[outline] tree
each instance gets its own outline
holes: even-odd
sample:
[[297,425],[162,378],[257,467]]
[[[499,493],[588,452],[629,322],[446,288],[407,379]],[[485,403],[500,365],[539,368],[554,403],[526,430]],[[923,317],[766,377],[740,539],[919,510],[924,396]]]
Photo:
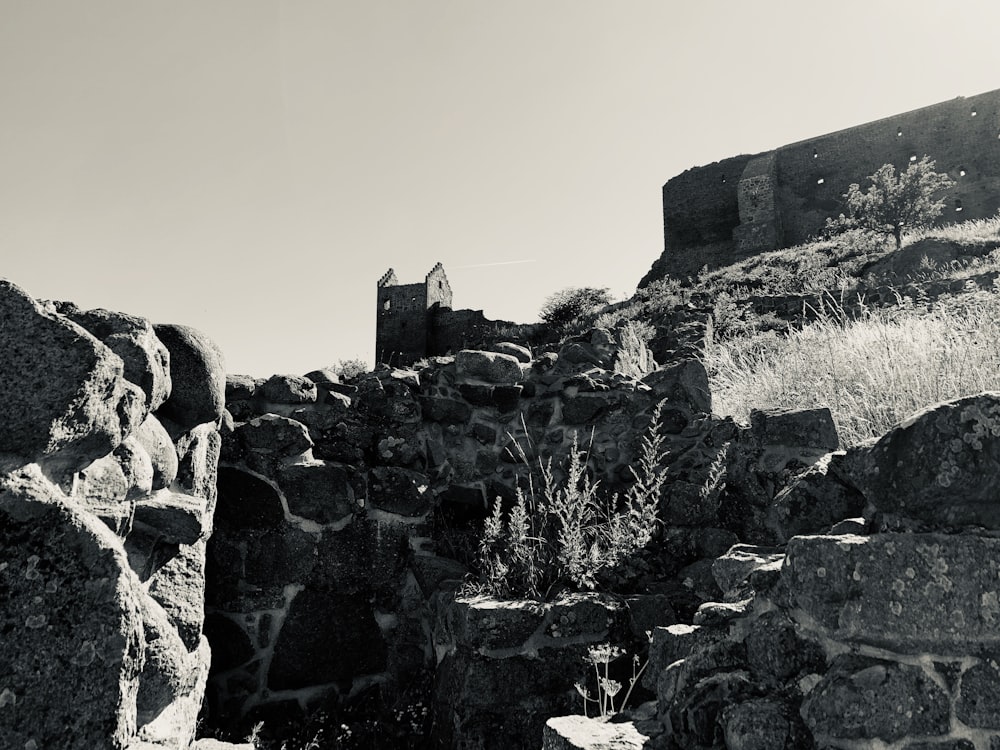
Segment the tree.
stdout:
[[611,300],[609,288],[579,288],[569,287],[561,290],[549,296],[545,301],[540,311],[540,319],[557,330],[563,330],[583,316],[609,304]]
[[897,174],[893,164],[885,164],[867,178],[872,183],[865,192],[858,184],[852,184],[844,195],[849,213],[847,218],[841,216],[839,220],[828,223],[828,227],[840,224],[844,228],[857,227],[882,234],[892,235],[895,240],[896,250],[900,248],[903,229],[915,228],[931,224],[944,210],[944,201],[934,199],[935,195],[953,186],[954,182],[945,174],[934,171],[935,162],[925,155],[918,161],[912,162],[905,171]]

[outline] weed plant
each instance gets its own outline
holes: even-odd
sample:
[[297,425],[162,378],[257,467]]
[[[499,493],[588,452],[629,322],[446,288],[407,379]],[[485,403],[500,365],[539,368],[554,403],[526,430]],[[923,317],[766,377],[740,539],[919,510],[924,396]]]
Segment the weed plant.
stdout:
[[622,497],[618,494],[605,495],[587,472],[589,454],[575,442],[559,472],[550,460],[538,459],[533,466],[521,452],[521,460],[532,469],[526,480],[517,487],[515,501],[507,512],[498,498],[485,524],[479,552],[479,580],[464,586],[463,594],[483,594],[499,598],[528,598],[544,600],[553,590],[595,590],[599,575],[618,566],[653,539],[666,478],[664,439],[659,427],[660,407],[655,408],[649,429],[642,441],[637,466],[631,468],[635,480]]

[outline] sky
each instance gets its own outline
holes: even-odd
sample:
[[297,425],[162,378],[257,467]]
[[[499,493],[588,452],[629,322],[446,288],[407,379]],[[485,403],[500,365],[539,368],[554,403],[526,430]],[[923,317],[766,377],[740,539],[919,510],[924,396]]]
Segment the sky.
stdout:
[[38,298],[66,300],[196,327],[217,341],[233,374],[300,374],[350,358],[373,362],[376,280],[392,266],[402,283],[418,283],[437,261],[444,264],[458,308],[481,309],[490,318],[532,323],[547,295],[567,286],[608,287],[616,298],[626,298],[663,249],[661,185],[686,169],[743,153],[753,153],[934,103],[1000,88],[1000,3],[928,0],[846,0],[824,4],[792,0],[191,0],[0,0],[0,273]]

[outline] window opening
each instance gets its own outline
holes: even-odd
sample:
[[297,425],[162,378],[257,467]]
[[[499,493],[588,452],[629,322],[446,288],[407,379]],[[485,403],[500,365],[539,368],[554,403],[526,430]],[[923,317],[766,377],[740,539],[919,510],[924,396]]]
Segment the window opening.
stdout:
[[967,172],[963,165],[962,167],[959,168],[959,176],[962,177],[966,176]]
[[386,299],[383,304],[383,310],[390,310],[391,308],[391,300],[387,299]]
[[903,134],[902,130],[901,128],[897,128],[897,137],[901,137]]
[[962,202],[960,199],[956,199],[955,202],[955,211],[958,212],[962,212],[963,210]]
[[909,161],[912,162],[916,162],[917,160],[917,156],[915,155],[911,155]]
[[818,152],[815,148],[813,151],[813,159],[818,158]]
[[820,178],[817,180],[817,184],[820,185],[824,184],[825,183],[825,179],[824,178]]
[[971,117],[973,117],[977,116],[977,111],[974,109],[973,109],[970,114]]

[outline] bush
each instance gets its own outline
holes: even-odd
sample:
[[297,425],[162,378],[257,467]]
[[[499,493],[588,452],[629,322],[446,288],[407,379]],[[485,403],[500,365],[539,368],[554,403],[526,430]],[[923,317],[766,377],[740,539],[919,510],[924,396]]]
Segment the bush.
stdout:
[[563,289],[549,296],[545,301],[540,311],[540,320],[558,331],[563,331],[577,323],[586,316],[609,304],[611,300],[609,289],[605,288],[571,288]]
[[360,359],[353,359],[345,360],[341,359],[333,369],[344,382],[348,381],[357,376],[368,372],[370,368],[366,362]]
[[662,463],[664,439],[659,429],[660,406],[654,410],[651,427],[644,437],[637,469],[632,469],[635,480],[622,498],[617,494],[602,498],[598,485],[587,476],[587,456],[575,441],[564,466],[565,480],[557,480],[551,461],[539,460],[524,485],[517,487],[514,505],[505,513],[498,497],[486,521],[479,556],[479,581],[467,586],[465,593],[485,594],[499,598],[524,598],[545,599],[555,589],[594,590],[598,575],[617,566],[651,540],[656,529],[658,508],[664,492],[666,473]]

